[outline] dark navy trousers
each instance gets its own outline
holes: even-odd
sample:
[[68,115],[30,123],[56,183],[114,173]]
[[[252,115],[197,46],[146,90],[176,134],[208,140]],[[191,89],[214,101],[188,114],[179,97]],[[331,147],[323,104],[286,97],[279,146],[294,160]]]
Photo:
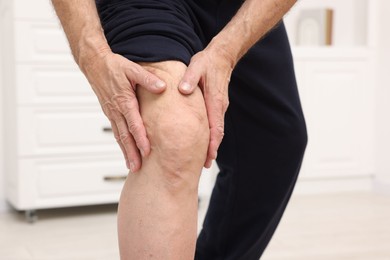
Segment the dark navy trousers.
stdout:
[[[198,237],[195,260],[258,260],[269,242],[282,216],[294,188],[303,157],[307,141],[306,128],[298,93],[290,47],[283,22],[281,22],[250,49],[233,70],[229,88],[229,106],[225,116],[225,136],[219,149],[217,161],[220,171],[217,178],[201,233]],[[133,61],[148,61],[179,60],[188,65],[192,56],[203,49],[234,15],[242,4],[241,0],[97,0],[98,12],[108,41],[113,51],[122,55]]]

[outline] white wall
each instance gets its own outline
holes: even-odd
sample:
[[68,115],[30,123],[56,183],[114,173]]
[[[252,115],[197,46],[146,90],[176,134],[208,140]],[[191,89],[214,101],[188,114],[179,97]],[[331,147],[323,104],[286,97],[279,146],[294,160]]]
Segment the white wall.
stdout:
[[6,210],[9,208],[5,201],[4,172],[4,137],[4,133],[3,129],[5,124],[3,115],[4,111],[3,104],[3,92],[4,88],[3,75],[2,76],[3,71],[2,69],[5,65],[3,60],[3,54],[5,51],[3,48],[4,39],[3,28],[3,22],[4,12],[5,7],[4,2],[0,0],[0,21],[1,19],[0,28],[0,213]]
[[389,11],[390,9],[390,1],[386,0],[378,0],[376,10],[377,23],[376,26],[377,29],[375,34],[377,50],[377,69],[376,67],[378,83],[376,90],[377,99],[376,100],[377,107],[376,116],[376,127],[377,131],[376,136],[376,170],[375,189],[378,191],[390,194],[390,80],[389,76],[390,60],[390,36],[388,28],[390,21]]
[[0,212],[4,211],[6,208],[4,192],[4,170],[3,155],[4,153],[3,148],[4,144],[3,139],[3,101],[2,103],[3,97],[2,93],[3,95],[2,66],[2,58],[1,54],[2,46],[2,35],[0,32]]
[[[4,212],[7,207],[5,202],[4,185],[4,173],[3,152],[4,154],[3,147],[3,119],[2,115],[3,111],[2,106],[0,106],[0,114],[1,112],[0,119],[0,212]],[[2,86],[0,83],[0,100],[2,97],[2,92],[1,94]],[[1,66],[0,68],[1,70]],[[1,74],[0,76],[1,78]]]

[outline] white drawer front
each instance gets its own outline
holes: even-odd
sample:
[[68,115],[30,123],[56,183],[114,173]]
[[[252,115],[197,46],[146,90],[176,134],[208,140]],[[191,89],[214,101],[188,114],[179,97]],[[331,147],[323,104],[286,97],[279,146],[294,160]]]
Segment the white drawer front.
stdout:
[[19,64],[17,67],[16,77],[17,81],[18,103],[23,104],[87,104],[98,105],[98,101],[93,91],[85,77],[79,70],[76,64],[62,65],[41,65]]
[[26,159],[20,160],[19,176],[20,181],[19,185],[20,191],[16,206],[19,208],[39,208],[68,206],[117,202],[125,179],[128,173],[123,160],[109,156],[99,157],[86,157],[68,158],[48,158]]
[[65,35],[60,27],[58,23],[43,22],[21,21],[17,20],[15,23],[15,43],[16,59],[18,62],[39,61],[60,61],[73,62],[70,50]]
[[24,156],[87,153],[99,153],[120,154],[120,149],[113,136],[112,132],[102,130],[106,127],[110,127],[109,121],[105,116],[99,107],[75,107],[71,108],[31,107],[19,107],[19,117],[18,134],[19,138],[18,147],[19,155]]

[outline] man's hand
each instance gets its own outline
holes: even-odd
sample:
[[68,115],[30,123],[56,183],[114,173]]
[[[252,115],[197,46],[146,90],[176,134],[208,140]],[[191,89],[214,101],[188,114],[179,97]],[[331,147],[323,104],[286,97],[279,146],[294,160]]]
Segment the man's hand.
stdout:
[[119,55],[113,53],[109,50],[105,50],[97,56],[83,63],[83,71],[97,96],[103,111],[110,121],[115,138],[121,148],[125,158],[127,167],[134,173],[141,168],[141,156],[147,156],[150,152],[150,145],[142,119],[139,112],[139,108],[137,98],[135,92],[137,85],[144,87],[149,91],[156,94],[164,91],[166,87],[165,83],[154,75],[144,69],[139,65]]
[[200,52],[193,56],[184,76],[179,86],[179,89],[182,94],[190,94],[198,85],[202,88],[208,116],[210,132],[210,139],[205,167],[208,168],[212,165],[212,160],[217,158],[217,151],[224,134],[224,116],[229,103],[228,94],[228,86],[233,66],[232,60],[228,54],[212,48],[206,48],[205,50]]
[[206,104],[210,128],[210,142],[205,167],[210,167],[212,160],[216,158],[218,148],[223,138],[224,126],[224,117],[228,104],[228,85],[233,68],[245,53],[278,22],[297,0],[246,0],[238,11],[231,20],[211,41],[204,51],[200,52],[193,57],[179,87],[180,92],[184,94],[191,94],[198,84],[202,88]]
[[143,122],[140,115],[135,90],[136,86],[140,85],[153,93],[161,93],[166,88],[165,83],[139,65],[130,61],[122,56],[112,53],[102,29],[94,0],[52,0],[53,5],[62,25],[67,37],[75,60],[87,78],[99,100],[103,111],[110,121],[115,138],[120,146],[126,160],[127,167],[134,173],[141,168],[141,156],[147,156],[150,152],[150,145]]

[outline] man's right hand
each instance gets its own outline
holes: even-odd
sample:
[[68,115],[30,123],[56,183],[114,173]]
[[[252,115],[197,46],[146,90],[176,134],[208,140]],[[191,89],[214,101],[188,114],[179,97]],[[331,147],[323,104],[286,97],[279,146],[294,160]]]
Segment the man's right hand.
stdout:
[[167,85],[157,77],[144,69],[139,65],[120,55],[112,53],[110,50],[104,50],[99,55],[82,62],[81,68],[88,80],[97,96],[103,111],[110,121],[115,138],[119,145],[125,157],[127,168],[134,172],[138,171],[141,167],[141,157],[147,156],[150,152],[150,145],[142,119],[140,115],[138,103],[135,90],[138,85],[144,87],[149,91],[157,94],[163,92]]

